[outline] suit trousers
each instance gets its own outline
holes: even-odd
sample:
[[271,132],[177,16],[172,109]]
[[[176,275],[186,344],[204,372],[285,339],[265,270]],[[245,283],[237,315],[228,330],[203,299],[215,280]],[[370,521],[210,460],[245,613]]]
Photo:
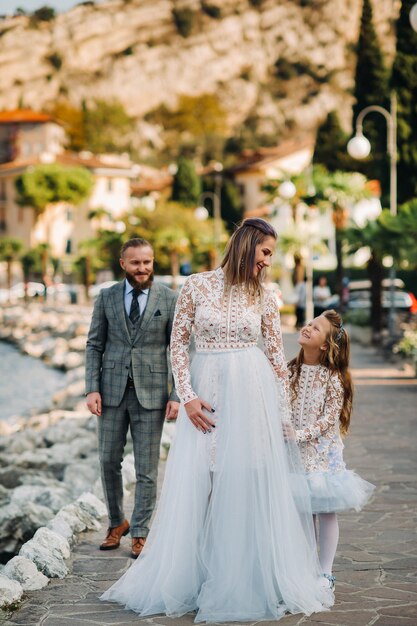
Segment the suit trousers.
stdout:
[[123,507],[123,487],[121,467],[129,426],[133,443],[136,479],[134,506],[130,524],[131,537],[146,537],[149,531],[149,523],[155,506],[157,489],[157,477],[161,437],[164,420],[164,410],[148,410],[142,407],[138,400],[133,387],[127,387],[119,407],[102,406],[102,414],[98,419],[98,439],[102,484],[109,517],[109,527],[119,526],[125,518]]

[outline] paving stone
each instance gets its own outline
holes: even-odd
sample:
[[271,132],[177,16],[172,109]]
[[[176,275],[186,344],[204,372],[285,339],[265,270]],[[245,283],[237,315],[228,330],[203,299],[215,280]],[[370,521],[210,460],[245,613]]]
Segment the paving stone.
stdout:
[[[351,434],[345,441],[345,458],[349,467],[379,487],[375,497],[361,513],[351,512],[340,515],[340,542],[335,565],[336,581],[336,606],[330,611],[308,616],[290,614],[277,623],[281,626],[373,626],[417,626],[417,561],[415,557],[417,533],[417,488],[412,479],[417,473],[416,444],[413,423],[415,419],[416,385],[411,392],[403,385],[385,385],[377,380],[371,385],[358,385]],[[67,564],[71,572],[65,580],[53,580],[46,589],[26,594],[21,608],[11,615],[0,615],[0,626],[127,626],[133,624],[147,626],[193,626],[195,615],[191,614],[175,619],[159,616],[142,618],[118,605],[100,602],[99,597],[131,564],[129,537],[123,540],[119,550],[103,553],[97,549],[105,534],[102,530],[83,532]],[[355,367],[365,381],[369,363],[378,363],[383,374],[385,365],[374,351],[354,347]],[[257,626],[278,626],[276,622],[257,622]],[[132,509],[132,495],[126,504],[126,514]],[[237,626],[255,626],[255,623],[247,622]],[[401,421],[395,417],[400,410]]]
[[417,623],[415,619],[413,618],[396,617],[396,621],[394,625],[391,617],[387,617],[383,616],[378,618],[376,622],[374,622],[373,626],[416,626]]
[[413,603],[413,604],[396,607],[383,608],[379,611],[381,615],[396,617],[410,617],[416,618],[416,624],[417,622],[417,603]]

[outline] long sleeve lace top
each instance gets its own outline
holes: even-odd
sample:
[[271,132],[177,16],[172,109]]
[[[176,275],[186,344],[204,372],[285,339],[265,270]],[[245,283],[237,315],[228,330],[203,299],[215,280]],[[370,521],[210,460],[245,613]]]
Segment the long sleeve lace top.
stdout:
[[178,394],[185,404],[197,397],[191,385],[189,354],[190,335],[194,331],[196,351],[220,351],[256,346],[262,334],[266,354],[278,378],[283,382],[285,395],[289,398],[288,372],[282,342],[279,311],[274,294],[266,290],[262,298],[256,297],[255,302],[244,286],[228,286],[225,282],[222,267],[217,270],[193,275],[188,278],[178,298],[171,340],[171,362]]
[[340,435],[339,420],[344,398],[344,390],[337,373],[332,373],[323,365],[306,365],[302,364],[298,385],[297,393],[292,403],[292,417],[295,434],[305,466],[306,472],[321,471],[336,471],[346,469],[343,460],[343,443]]

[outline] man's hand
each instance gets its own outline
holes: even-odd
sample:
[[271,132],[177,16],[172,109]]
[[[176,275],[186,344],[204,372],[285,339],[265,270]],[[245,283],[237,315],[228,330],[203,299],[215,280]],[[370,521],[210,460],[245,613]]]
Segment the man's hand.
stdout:
[[190,420],[196,428],[204,433],[211,432],[212,428],[215,428],[215,422],[212,417],[207,416],[205,412],[214,413],[214,409],[206,402],[198,398],[197,398],[185,404],[185,409]]
[[97,416],[101,416],[102,412],[102,403],[101,394],[98,392],[92,392],[87,395],[87,406],[91,413]]
[[165,414],[165,418],[167,421],[171,421],[176,419],[178,415],[180,404],[179,402],[169,400],[167,404]]

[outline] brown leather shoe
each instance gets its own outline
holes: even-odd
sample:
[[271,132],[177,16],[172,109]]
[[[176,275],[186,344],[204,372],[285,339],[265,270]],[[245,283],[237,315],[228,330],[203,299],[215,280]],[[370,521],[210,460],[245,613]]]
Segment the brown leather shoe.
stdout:
[[132,537],[132,547],[131,556],[136,559],[141,553],[144,547],[146,541],[146,537]]
[[125,519],[118,527],[108,528],[106,537],[100,546],[100,550],[110,550],[117,549],[120,545],[120,541],[121,537],[127,535],[129,531],[129,522]]

